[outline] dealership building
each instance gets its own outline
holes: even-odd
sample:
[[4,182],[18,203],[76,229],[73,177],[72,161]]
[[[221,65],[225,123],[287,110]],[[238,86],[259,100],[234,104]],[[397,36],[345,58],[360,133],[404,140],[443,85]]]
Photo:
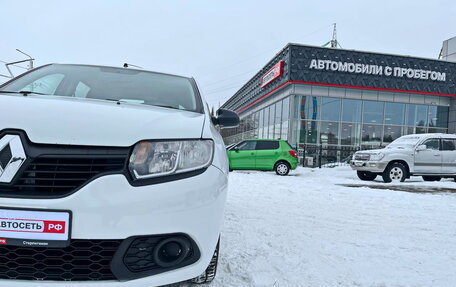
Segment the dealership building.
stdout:
[[303,164],[313,165],[342,160],[357,150],[383,147],[402,135],[420,133],[456,133],[456,63],[450,61],[340,49],[318,47],[296,44],[288,44],[221,107],[236,111],[240,115],[241,121],[240,127],[222,130],[226,145],[250,138],[284,139],[299,150]]

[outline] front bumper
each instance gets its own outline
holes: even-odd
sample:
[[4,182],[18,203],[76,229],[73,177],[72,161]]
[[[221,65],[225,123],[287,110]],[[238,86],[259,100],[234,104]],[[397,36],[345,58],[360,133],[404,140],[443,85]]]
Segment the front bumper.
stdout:
[[386,162],[370,161],[366,161],[350,160],[350,165],[353,170],[362,171],[366,171],[376,173],[382,173],[385,169],[388,163]]
[[123,282],[115,281],[91,281],[81,282],[0,280],[0,287],[39,286],[71,287],[92,286],[115,287],[158,286],[187,280],[198,276],[204,272],[212,257],[220,234],[227,191],[227,175],[214,166],[210,166],[204,173],[190,178],[160,184],[138,187],[132,187],[123,175],[110,175],[98,178],[75,193],[67,197],[55,199],[24,199],[2,198],[0,206],[4,207],[67,210],[71,210],[73,214],[72,239],[125,239],[133,236],[181,233],[188,235],[197,245],[201,254],[198,261],[188,266],[156,275]]

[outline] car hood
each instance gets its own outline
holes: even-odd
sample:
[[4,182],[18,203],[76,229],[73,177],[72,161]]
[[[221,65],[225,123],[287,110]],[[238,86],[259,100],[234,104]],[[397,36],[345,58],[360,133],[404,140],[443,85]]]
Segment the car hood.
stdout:
[[131,146],[140,140],[153,139],[201,138],[205,115],[198,113],[144,105],[112,102],[99,100],[49,96],[30,96],[4,95],[0,94],[0,131],[7,130],[24,130],[32,142],[50,144],[109,146]]

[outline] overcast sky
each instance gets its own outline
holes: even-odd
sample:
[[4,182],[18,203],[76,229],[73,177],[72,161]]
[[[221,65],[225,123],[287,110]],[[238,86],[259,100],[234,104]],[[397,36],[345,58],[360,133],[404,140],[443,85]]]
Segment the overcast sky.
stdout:
[[[54,1],[36,0],[32,1],[0,0],[0,60],[11,61],[22,59],[16,48],[21,49],[36,58],[35,66],[51,63],[81,63],[120,66],[125,62],[135,64],[151,70],[195,77],[206,99],[211,106],[222,104],[289,42],[316,45],[322,45],[332,38],[332,23],[337,23],[338,40],[343,48],[408,55],[432,58],[437,58],[443,41],[456,35],[456,0],[438,1],[417,0],[411,1],[391,0],[373,1],[362,0],[356,1],[278,1],[260,0],[164,1],[98,1],[94,0]],[[0,74],[7,74],[6,70],[1,64]]]

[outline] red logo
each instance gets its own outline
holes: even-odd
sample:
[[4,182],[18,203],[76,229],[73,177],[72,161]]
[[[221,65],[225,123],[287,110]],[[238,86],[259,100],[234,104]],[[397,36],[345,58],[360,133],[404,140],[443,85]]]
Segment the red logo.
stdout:
[[6,245],[7,244],[7,240],[3,238],[0,238],[0,245]]
[[65,229],[66,223],[63,221],[44,221],[44,233],[65,233],[66,227]]
[[279,77],[283,74],[284,61],[280,61],[269,70],[266,74],[262,76],[261,81],[261,88],[262,88]]

